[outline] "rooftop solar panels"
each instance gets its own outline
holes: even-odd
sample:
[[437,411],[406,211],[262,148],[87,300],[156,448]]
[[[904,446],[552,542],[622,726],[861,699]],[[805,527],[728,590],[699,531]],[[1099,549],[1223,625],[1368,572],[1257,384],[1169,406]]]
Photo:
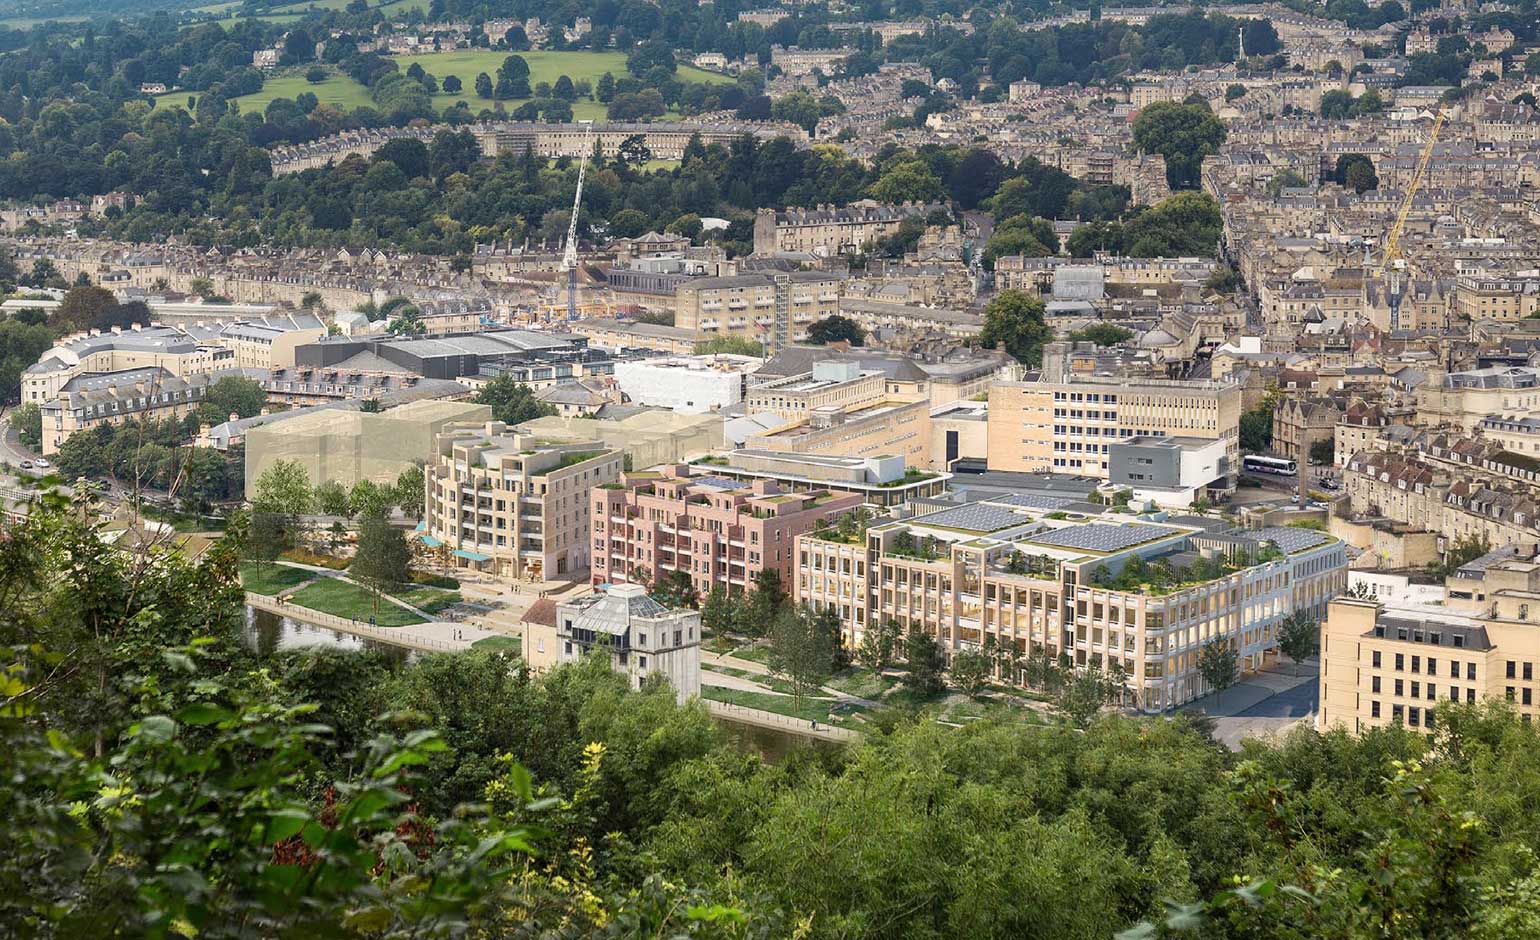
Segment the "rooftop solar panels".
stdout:
[[1008,507],[979,503],[975,503],[954,508],[946,509],[914,518],[911,523],[921,526],[935,526],[977,532],[991,532],[1030,522],[1029,518]]
[[1140,524],[1117,525],[1092,523],[1084,525],[1061,528],[1033,538],[1033,543],[1050,546],[1103,553],[1111,553],[1167,536],[1179,534],[1180,530],[1159,526]]
[[1030,509],[1049,510],[1063,509],[1075,504],[1075,499],[1028,493],[1014,493],[1003,497],[988,497],[986,502]]
[[1318,546],[1330,540],[1330,536],[1317,530],[1289,527],[1275,526],[1262,528],[1254,533],[1257,538],[1272,541],[1282,551],[1289,554]]
[[691,486],[702,485],[722,489],[741,489],[749,487],[745,482],[722,476],[703,476],[690,478],[688,482]]

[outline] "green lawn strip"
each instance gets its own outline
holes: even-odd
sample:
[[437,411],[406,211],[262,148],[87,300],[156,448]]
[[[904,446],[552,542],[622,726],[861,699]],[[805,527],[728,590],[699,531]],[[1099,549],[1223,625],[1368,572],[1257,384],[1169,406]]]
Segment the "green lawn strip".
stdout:
[[422,585],[398,585],[386,591],[392,596],[431,614],[463,602],[463,596],[458,592]]
[[[809,721],[818,721],[843,727],[848,721],[847,715],[830,716],[830,708],[835,704],[834,700],[818,698],[804,698],[799,709],[791,696],[731,689],[715,686],[703,686],[700,694],[703,698]],[[842,711],[852,712],[864,710],[857,706],[842,706]]]
[[312,572],[267,562],[244,563],[240,567],[240,577],[244,589],[257,594],[274,595],[319,576]]
[[875,700],[898,684],[898,680],[883,675],[873,670],[861,668],[856,668],[835,675],[824,685],[856,697]]
[[496,635],[482,638],[473,642],[472,647],[477,649],[521,651],[522,647],[521,636]]
[[367,623],[372,616],[377,626],[401,626],[424,623],[425,619],[383,598],[376,615],[373,594],[366,588],[334,578],[327,578],[311,584],[295,593],[291,599],[292,603],[326,613]]
[[703,668],[712,672],[744,679],[763,686],[773,691],[789,695],[793,694],[794,688],[790,681],[763,673],[759,673],[714,663],[703,663]]
[[[542,82],[554,84],[561,75],[566,75],[575,82],[584,79],[594,83],[607,71],[618,79],[626,76],[626,53],[611,51],[604,52],[543,50],[516,53],[525,60],[530,69],[529,82],[532,88]],[[413,63],[418,64],[441,83],[449,74],[459,77],[465,90],[473,89],[476,76],[484,72],[495,79],[498,68],[511,53],[506,51],[478,50],[459,50],[392,57],[404,73]],[[680,82],[731,83],[733,78],[681,65],[675,73]],[[452,100],[469,95],[474,102],[474,93],[467,91],[457,95],[442,96]]]
[[768,663],[770,651],[767,646],[741,646],[728,654],[734,658],[765,664]]
[[[298,67],[267,77],[261,91],[231,99],[243,113],[263,112],[269,103],[279,98],[291,99],[304,92],[312,92],[321,103],[334,105],[347,112],[358,107],[374,107],[368,88],[331,66],[323,66],[330,74],[320,83],[309,83],[304,74],[314,65]],[[494,101],[477,97],[474,92],[475,79],[482,71],[493,77],[509,53],[501,51],[463,50],[391,57],[404,73],[412,64],[419,64],[441,83],[450,74],[462,79],[462,91],[454,93],[440,92],[431,99],[436,110],[446,108],[462,100],[474,113],[494,106]],[[626,75],[626,54],[617,52],[565,51],[533,51],[520,54],[530,66],[530,86],[545,82],[553,84],[563,74],[575,81],[586,78],[594,83],[607,71],[619,78]],[[574,120],[605,120],[608,106],[591,99],[572,101]],[[681,81],[725,83],[733,79],[683,65],[676,73]],[[187,99],[200,93],[181,90],[156,96],[156,107],[187,106]],[[531,99],[517,99],[501,102],[510,111]],[[276,21],[299,14],[266,14],[262,18]],[[672,111],[662,117],[663,121],[680,120],[681,115]],[[411,0],[391,7],[404,10]],[[668,161],[659,161],[658,166],[675,165]]]

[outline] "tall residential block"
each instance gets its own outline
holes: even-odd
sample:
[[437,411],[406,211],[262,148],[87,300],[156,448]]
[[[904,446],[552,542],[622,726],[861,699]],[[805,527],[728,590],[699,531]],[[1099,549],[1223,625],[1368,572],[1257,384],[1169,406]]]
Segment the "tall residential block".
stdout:
[[860,506],[863,498],[855,494],[818,490],[790,493],[772,480],[745,481],[716,476],[692,477],[687,467],[671,466],[659,471],[626,473],[620,482],[602,484],[590,492],[592,557],[591,576],[594,583],[656,582],[676,571],[687,571],[697,592],[703,594],[718,585],[733,590],[750,588],[763,570],[774,570],[788,586],[795,571],[794,540],[803,534]]
[[435,455],[425,469],[425,542],[434,548],[442,547],[454,562],[509,578],[551,579],[579,574],[588,568],[589,491],[621,478],[623,454],[597,443],[550,444],[509,430],[500,422],[490,422],[478,428],[452,430],[438,436]]

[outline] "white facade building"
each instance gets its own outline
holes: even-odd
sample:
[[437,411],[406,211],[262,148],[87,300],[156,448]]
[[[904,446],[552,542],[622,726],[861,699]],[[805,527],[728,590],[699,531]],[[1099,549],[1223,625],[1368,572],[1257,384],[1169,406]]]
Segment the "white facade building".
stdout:
[[681,703],[700,693],[700,613],[690,610],[671,610],[647,595],[645,587],[635,584],[614,584],[605,590],[557,606],[557,634],[561,662],[576,661],[601,644],[610,648],[611,669],[628,677],[628,684],[639,689],[651,675],[663,675],[673,687]]
[[748,378],[764,361],[752,356],[723,355],[697,356],[618,362],[615,367],[615,380],[623,392],[635,403],[672,409],[678,412],[700,414],[729,407],[744,399]]

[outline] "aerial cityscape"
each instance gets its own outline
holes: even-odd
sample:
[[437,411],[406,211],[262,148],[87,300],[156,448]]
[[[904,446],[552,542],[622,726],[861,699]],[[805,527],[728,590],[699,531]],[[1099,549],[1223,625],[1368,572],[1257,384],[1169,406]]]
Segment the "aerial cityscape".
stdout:
[[0,803],[0,938],[502,938],[1528,940],[1540,930],[1540,30],[1537,0],[1287,0],[1110,7],[1097,0],[231,0],[0,0]]

